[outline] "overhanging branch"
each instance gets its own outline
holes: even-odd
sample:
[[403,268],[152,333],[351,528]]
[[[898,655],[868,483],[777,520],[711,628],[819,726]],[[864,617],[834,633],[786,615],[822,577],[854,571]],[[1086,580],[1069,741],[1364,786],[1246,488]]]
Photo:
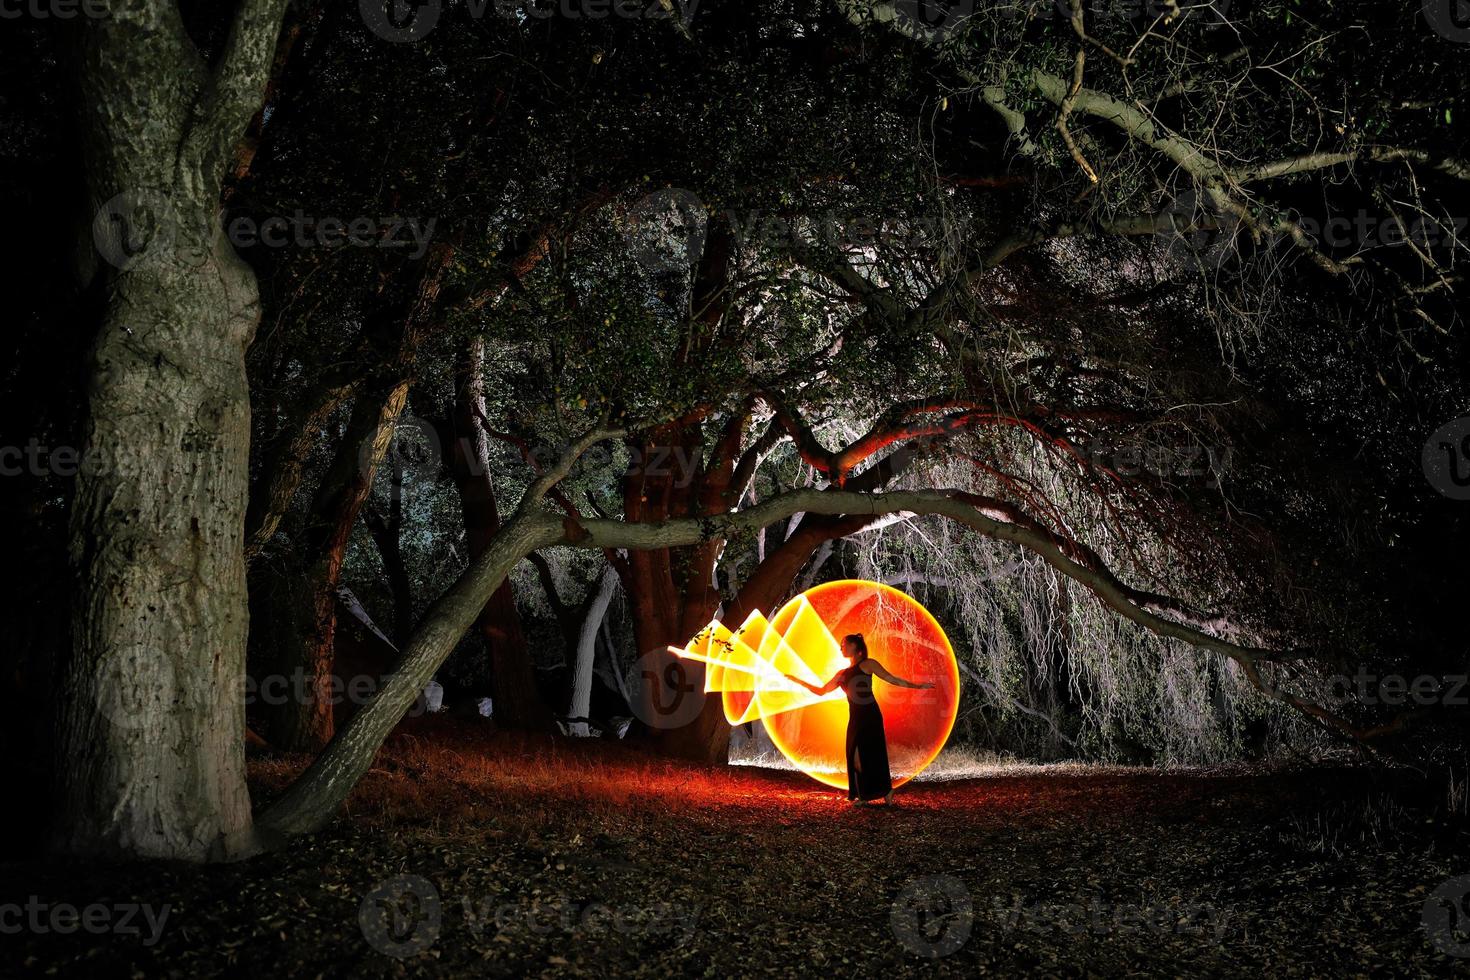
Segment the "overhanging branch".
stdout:
[[762,528],[799,512],[834,517],[899,513],[944,516],[994,540],[1011,542],[1038,555],[1056,570],[1088,588],[1109,608],[1161,637],[1173,638],[1227,657],[1239,665],[1252,684],[1265,695],[1290,706],[1354,739],[1367,740],[1399,731],[1407,719],[1403,716],[1383,725],[1362,728],[1327,709],[1278,688],[1261,676],[1261,665],[1305,659],[1311,651],[1276,651],[1264,648],[1243,646],[1151,610],[1147,605],[1173,612],[1186,607],[1183,603],[1135,590],[1123,583],[1088,549],[1069,545],[1031,521],[1019,522],[1012,506],[955,490],[902,491],[866,494],[840,490],[794,490],[744,510],[711,517],[679,519],[649,524],[634,524],[610,520],[585,521],[569,531],[561,543],[582,548],[625,548],[643,550],[684,546]]

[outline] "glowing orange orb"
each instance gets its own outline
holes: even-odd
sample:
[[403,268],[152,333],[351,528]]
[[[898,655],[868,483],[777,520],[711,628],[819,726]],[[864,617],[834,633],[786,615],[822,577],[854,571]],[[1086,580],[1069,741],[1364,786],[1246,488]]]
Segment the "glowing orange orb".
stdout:
[[847,787],[845,743],[849,709],[841,688],[820,697],[786,679],[788,674],[820,686],[850,664],[841,651],[842,636],[862,632],[871,657],[899,678],[935,685],[921,690],[898,687],[875,677],[872,686],[883,716],[893,784],[907,782],[929,765],[942,749],[952,729],[958,708],[959,675],[952,647],[939,624],[921,604],[895,588],[871,581],[845,580],[822,584],[791,600],[768,621],[756,611],[734,632],[715,621],[677,654],[706,664],[706,692],[721,692],[727,720],[733,725],[760,719],[777,748],[809,776],[841,790]]
[[[950,642],[933,616],[916,600],[895,588],[870,581],[844,580],[819,585],[786,604],[770,621],[773,629],[798,642],[792,646],[822,682],[850,664],[841,653],[840,640],[849,633],[863,633],[870,656],[899,678],[936,685],[930,690],[903,689],[875,678],[872,687],[883,715],[891,772],[895,786],[909,780],[928,766],[941,751],[952,730],[957,714],[959,682],[957,663]],[[810,705],[763,718],[769,737],[786,757],[818,781],[843,789],[847,787],[845,744],[848,710],[845,696],[840,689]],[[835,643],[802,642],[806,637],[789,635],[806,606],[816,613]]]

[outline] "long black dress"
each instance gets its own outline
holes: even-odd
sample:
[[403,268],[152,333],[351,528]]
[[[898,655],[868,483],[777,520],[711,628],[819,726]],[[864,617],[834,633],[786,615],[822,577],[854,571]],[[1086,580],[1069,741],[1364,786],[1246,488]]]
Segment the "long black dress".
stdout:
[[875,800],[885,797],[892,788],[882,713],[873,693],[871,676],[857,664],[845,669],[840,675],[840,684],[848,700],[850,713],[846,737],[846,761],[849,780],[849,799]]

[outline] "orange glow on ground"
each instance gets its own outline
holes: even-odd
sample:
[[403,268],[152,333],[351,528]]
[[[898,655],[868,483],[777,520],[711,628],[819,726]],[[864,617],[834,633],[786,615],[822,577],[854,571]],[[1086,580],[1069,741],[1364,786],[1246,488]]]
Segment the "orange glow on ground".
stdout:
[[841,653],[840,638],[849,633],[864,633],[871,656],[898,677],[935,684],[932,690],[904,689],[875,678],[873,688],[882,711],[894,785],[908,781],[929,765],[943,748],[956,718],[959,684],[958,669],[951,645],[935,618],[913,598],[889,586],[863,580],[844,580],[822,584],[791,600],[769,621],[756,611],[734,632],[715,621],[677,654],[706,663],[706,692],[720,692],[728,722],[735,725],[759,719],[780,751],[807,774],[829,786],[846,789],[845,741],[849,707],[840,688],[820,698],[784,679],[786,673],[820,685],[849,664]]

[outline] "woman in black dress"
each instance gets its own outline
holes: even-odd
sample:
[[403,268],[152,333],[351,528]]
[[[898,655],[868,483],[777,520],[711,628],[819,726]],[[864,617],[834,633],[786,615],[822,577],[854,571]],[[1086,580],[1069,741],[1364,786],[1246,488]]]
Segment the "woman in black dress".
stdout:
[[849,634],[843,640],[843,653],[851,662],[850,666],[840,671],[820,687],[787,674],[790,679],[821,697],[841,686],[847,697],[850,712],[846,738],[846,760],[849,783],[849,800],[858,806],[880,798],[892,804],[893,793],[882,713],[873,693],[872,680],[875,676],[899,687],[928,690],[934,684],[912,682],[892,674],[881,663],[869,657],[863,634]]

